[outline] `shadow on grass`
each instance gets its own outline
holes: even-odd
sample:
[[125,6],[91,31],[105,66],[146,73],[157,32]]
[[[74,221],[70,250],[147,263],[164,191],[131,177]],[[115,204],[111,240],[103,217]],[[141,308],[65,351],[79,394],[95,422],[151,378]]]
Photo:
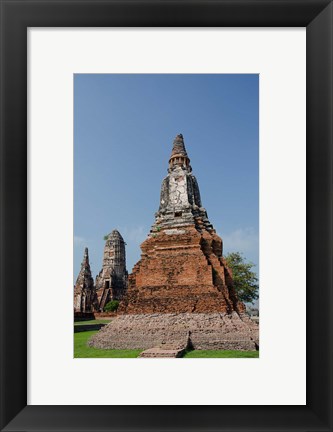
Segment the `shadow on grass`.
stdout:
[[88,325],[84,325],[74,326],[74,333],[83,332],[93,331],[97,331],[99,330],[107,324],[96,324],[94,325],[90,324]]

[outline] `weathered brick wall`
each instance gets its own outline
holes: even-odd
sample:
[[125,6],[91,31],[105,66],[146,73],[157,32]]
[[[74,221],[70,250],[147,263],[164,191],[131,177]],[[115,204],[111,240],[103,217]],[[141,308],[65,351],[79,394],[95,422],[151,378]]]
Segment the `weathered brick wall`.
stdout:
[[142,256],[129,278],[129,289],[119,308],[118,313],[134,314],[153,313],[223,312],[230,313],[234,311],[242,313],[245,309],[243,304],[237,300],[232,284],[230,274],[222,257],[222,242],[215,232],[210,233],[203,229],[201,233],[193,225],[174,230],[170,235],[170,230],[163,230],[150,236],[141,246],[142,250]]
[[74,321],[92,320],[96,319],[105,318],[105,319],[110,318],[117,316],[117,312],[74,312]]
[[254,350],[258,349],[258,326],[245,315],[239,315],[235,312],[231,314],[209,313],[161,314],[131,315],[122,315],[115,318],[90,339],[89,346],[106,349],[146,349],[168,344],[185,346],[189,343],[195,349],[223,349]]
[[106,318],[111,318],[117,316],[117,312],[94,312],[94,315],[95,319]]

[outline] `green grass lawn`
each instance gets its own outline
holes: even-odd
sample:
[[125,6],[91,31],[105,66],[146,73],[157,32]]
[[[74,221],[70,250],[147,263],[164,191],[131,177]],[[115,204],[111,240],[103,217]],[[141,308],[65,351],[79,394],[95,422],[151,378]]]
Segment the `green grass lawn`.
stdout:
[[[87,345],[88,339],[97,331],[87,331],[74,334],[74,357],[77,358],[136,358],[142,350],[124,350],[100,349],[89,347]],[[259,351],[225,351],[203,350],[196,350],[194,351],[190,351],[185,354],[184,358],[259,358]]]
[[76,326],[79,325],[83,325],[100,324],[107,324],[112,320],[108,319],[97,319],[95,320],[80,321],[74,322],[75,327]]
[[136,358],[142,350],[125,350],[99,349],[87,346],[87,340],[97,331],[87,331],[87,332],[74,333],[74,357],[77,358]]
[[259,351],[246,351],[224,350],[193,350],[195,351],[190,351],[185,354],[183,358],[259,358]]

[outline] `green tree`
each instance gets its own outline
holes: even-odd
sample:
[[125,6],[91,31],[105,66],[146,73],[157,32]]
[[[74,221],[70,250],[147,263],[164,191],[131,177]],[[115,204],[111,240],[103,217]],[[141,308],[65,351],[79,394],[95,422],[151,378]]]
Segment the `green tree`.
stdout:
[[258,292],[259,288],[257,275],[253,270],[254,264],[250,262],[246,262],[245,258],[243,256],[240,252],[233,252],[226,255],[225,257],[228,267],[232,270],[234,285],[238,298],[242,301],[248,303],[252,303],[259,297]]
[[112,312],[117,310],[119,305],[119,301],[117,300],[112,300],[106,304],[104,308],[105,311],[107,312],[111,311]]

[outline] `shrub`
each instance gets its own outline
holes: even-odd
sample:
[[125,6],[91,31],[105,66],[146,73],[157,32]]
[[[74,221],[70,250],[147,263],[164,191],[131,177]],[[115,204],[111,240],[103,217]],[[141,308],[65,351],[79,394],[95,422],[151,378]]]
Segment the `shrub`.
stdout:
[[105,311],[108,312],[112,312],[117,310],[119,305],[119,301],[117,300],[112,300],[106,304],[104,308]]

